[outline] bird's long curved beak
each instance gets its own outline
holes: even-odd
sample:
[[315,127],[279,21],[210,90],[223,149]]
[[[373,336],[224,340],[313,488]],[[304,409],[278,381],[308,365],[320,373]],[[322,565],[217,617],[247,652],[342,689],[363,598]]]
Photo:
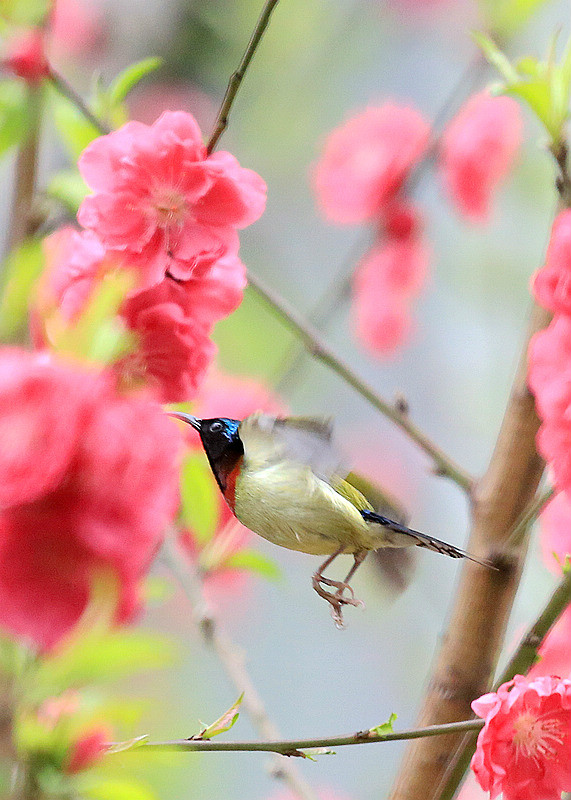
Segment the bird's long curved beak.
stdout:
[[202,421],[194,416],[183,412],[167,412],[167,416],[168,415],[172,417],[183,421],[189,424],[194,428],[199,431],[200,431]]

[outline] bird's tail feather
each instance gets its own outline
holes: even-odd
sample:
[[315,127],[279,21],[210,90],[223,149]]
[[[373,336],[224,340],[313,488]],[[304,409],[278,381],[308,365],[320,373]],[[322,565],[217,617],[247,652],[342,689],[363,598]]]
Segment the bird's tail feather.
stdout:
[[388,518],[374,512],[367,510],[362,510],[361,514],[366,521],[376,523],[394,532],[410,536],[415,539],[416,545],[455,558],[466,558],[483,566],[490,568],[495,568],[490,562],[476,557],[454,546],[426,534],[422,533],[393,521]]

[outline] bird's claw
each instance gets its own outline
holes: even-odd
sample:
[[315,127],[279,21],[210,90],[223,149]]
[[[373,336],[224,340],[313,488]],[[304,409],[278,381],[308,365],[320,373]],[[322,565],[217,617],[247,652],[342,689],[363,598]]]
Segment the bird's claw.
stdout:
[[[364,606],[364,602],[355,597],[354,590],[347,582],[337,581],[327,578],[316,572],[312,579],[313,589],[331,605],[331,613],[337,628],[342,629],[345,627],[343,619],[342,610],[343,605],[350,605],[355,607]],[[327,586],[337,588],[336,592],[330,592],[323,588],[322,583]],[[346,590],[350,593],[349,597],[343,596]]]

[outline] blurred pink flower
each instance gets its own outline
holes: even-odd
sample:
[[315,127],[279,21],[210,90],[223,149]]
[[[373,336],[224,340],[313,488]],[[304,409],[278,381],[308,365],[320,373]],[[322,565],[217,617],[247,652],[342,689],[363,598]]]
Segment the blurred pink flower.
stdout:
[[429,125],[417,110],[390,102],[378,107],[370,107],[360,114],[350,119],[330,134],[314,172],[314,186],[319,204],[324,215],[332,221],[344,224],[359,223],[380,216],[384,208],[399,190],[411,169],[422,156],[426,148],[430,133]]
[[534,335],[530,343],[528,353],[529,370],[528,375],[528,383],[535,396],[538,413],[542,419],[550,419],[562,417],[571,406],[571,317],[558,313],[547,328]]
[[63,767],[64,772],[68,774],[74,774],[87,769],[93,766],[102,759],[107,749],[108,743],[112,741],[113,737],[112,731],[110,727],[99,723],[88,730],[83,732],[72,744]]
[[428,250],[420,238],[413,235],[386,241],[373,248],[361,263],[354,279],[354,294],[352,307],[355,330],[358,339],[373,354],[385,356],[390,355],[408,339],[412,329],[410,309],[412,299],[417,295],[425,281],[429,262]]
[[551,572],[560,575],[567,554],[571,556],[571,501],[565,492],[559,492],[547,505],[543,510],[540,516],[540,525],[541,533],[540,542],[544,562]]
[[264,182],[255,172],[242,168],[231,154],[222,151],[207,155],[198,126],[192,115],[184,112],[166,112],[151,126],[131,121],[120,129],[93,141],[82,154],[78,163],[81,173],[93,193],[85,198],[77,215],[80,224],[96,233],[107,250],[121,254],[140,267],[141,289],[159,283],[167,273],[179,280],[201,277],[223,256],[237,254],[239,244],[236,229],[246,227],[259,218],[264,211],[266,188]]
[[556,313],[571,315],[571,209],[565,209],[556,218],[553,225],[545,263],[544,267],[535,273],[532,280],[532,291],[538,304]]
[[497,691],[484,695],[471,704],[476,714],[485,720],[484,728],[479,732],[477,748],[470,764],[480,785],[494,799],[501,791],[505,800],[560,800],[561,791],[571,791],[571,761],[569,754],[571,743],[571,681],[550,676],[540,677],[531,680],[517,674],[513,680],[503,684]]
[[457,796],[457,800],[489,800],[489,793],[484,791],[477,782],[472,771],[466,777]]
[[551,469],[555,486],[571,495],[571,407],[570,405],[562,416],[545,419],[539,430],[537,438],[538,451],[545,459]]
[[83,0],[53,0],[50,28],[51,40],[56,51],[63,56],[83,57],[96,48],[102,37],[103,31],[103,22],[100,9],[94,3]]
[[2,60],[2,64],[16,75],[33,84],[38,82],[49,75],[49,66],[45,52],[45,44],[43,31],[39,29],[31,29],[17,34],[8,40]]
[[571,678],[571,606],[567,607],[548,634],[539,650],[540,660],[532,666],[528,674],[528,678],[534,678],[538,676],[555,675],[566,678]]
[[88,601],[93,572],[110,569],[118,581],[120,594],[118,621],[129,621],[139,606],[138,587],[161,540],[164,529],[175,513],[178,495],[177,466],[180,439],[177,429],[155,404],[142,397],[118,396],[110,377],[57,362],[48,356],[12,349],[0,353],[0,406],[3,431],[0,458],[0,486],[4,487],[0,520],[0,625],[18,636],[30,639],[42,650],[53,647],[79,619]]
[[471,97],[445,130],[441,150],[441,169],[446,190],[450,198],[458,210],[474,222],[485,222],[489,216],[493,193],[512,167],[520,145],[522,124],[521,113],[517,101],[507,97],[493,97],[485,90]]

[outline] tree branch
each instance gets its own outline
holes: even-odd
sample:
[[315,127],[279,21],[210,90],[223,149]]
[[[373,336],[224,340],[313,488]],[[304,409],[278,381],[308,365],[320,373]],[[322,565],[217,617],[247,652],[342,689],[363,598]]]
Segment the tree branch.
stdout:
[[[503,422],[488,470],[476,487],[473,497],[473,526],[467,549],[490,559],[500,570],[479,570],[472,564],[463,567],[451,619],[435,664],[418,722],[419,726],[465,719],[471,714],[470,702],[487,691],[493,674],[520,577],[527,541],[527,536],[509,551],[505,549],[509,535],[521,514],[536,493],[544,466],[535,449],[535,439],[539,424],[533,398],[527,387],[527,347],[530,337],[549,322],[550,314],[535,306]],[[414,743],[406,753],[390,800],[430,800],[438,796],[452,752],[459,746],[458,735],[438,740]]]
[[458,722],[450,725],[430,726],[425,728],[377,734],[371,729],[343,736],[299,740],[224,742],[208,740],[176,740],[156,743],[143,741],[137,745],[137,749],[157,750],[200,751],[238,751],[249,752],[253,751],[272,752],[287,756],[304,756],[303,750],[327,749],[344,746],[440,736],[454,732],[461,732],[479,730],[484,726],[484,720],[477,719]]
[[251,37],[237,70],[231,75],[221,106],[218,113],[213,132],[207,144],[208,155],[214,150],[218,141],[228,124],[229,113],[248,67],[269,23],[271,15],[280,0],[266,0]]
[[[557,620],[571,602],[571,571],[570,569],[560,582],[552,594],[548,602],[538,617],[522,638],[518,646],[500,676],[494,684],[494,690],[498,689],[500,685],[510,680],[517,674],[525,675],[537,660],[539,650],[549,632]],[[446,777],[446,785],[439,796],[439,800],[451,800],[455,793],[469,765],[476,746],[477,735],[471,733],[465,736],[459,752],[456,756],[453,768]]]
[[110,133],[112,129],[94,114],[75,90],[59,73],[50,67],[49,79],[58,92],[68,99],[81,113],[102,136]]
[[267,287],[261,280],[248,271],[248,283],[265,301],[280,318],[301,340],[311,354],[334,371],[372,405],[406,433],[432,459],[436,473],[447,477],[466,491],[471,492],[474,480],[464,471],[420,430],[410,421],[409,417],[374,391],[372,387],[356,375],[347,363],[333,353],[320,338],[318,332],[308,323],[284,300]]
[[[243,694],[242,707],[247,713],[261,737],[268,741],[279,739],[280,735],[278,728],[269,717],[262,700],[247,671],[243,656],[239,649],[222,631],[212,611],[208,606],[205,600],[200,579],[192,564],[187,562],[182,566],[182,557],[176,542],[176,534],[172,533],[165,540],[162,551],[170,568],[177,579],[191,606],[195,623],[202,636],[205,643],[214,650],[229,678],[238,692]],[[293,764],[289,764],[277,758],[272,768],[272,775],[287,784],[299,800],[317,800],[316,794]]]

